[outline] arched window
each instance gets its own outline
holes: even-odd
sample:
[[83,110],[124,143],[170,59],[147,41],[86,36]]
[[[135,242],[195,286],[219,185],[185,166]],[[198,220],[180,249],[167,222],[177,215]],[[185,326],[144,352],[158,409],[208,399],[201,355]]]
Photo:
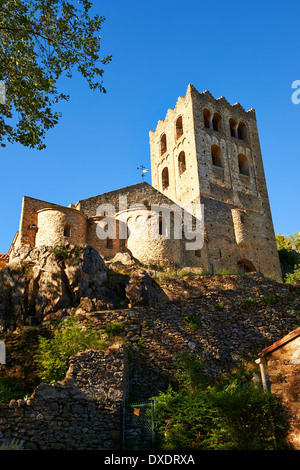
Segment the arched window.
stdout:
[[211,127],[210,125],[211,117],[211,113],[208,109],[204,109],[203,113],[204,119],[204,127],[209,129]]
[[178,165],[179,175],[181,175],[186,169],[186,165],[185,152],[183,151],[181,151],[178,157]]
[[212,163],[213,165],[218,167],[222,167],[221,148],[216,145],[212,145],[211,149]]
[[166,134],[163,134],[161,137],[160,141],[160,145],[161,155],[163,155],[167,150],[167,141]]
[[245,123],[244,122],[240,122],[238,126],[237,132],[238,134],[238,138],[242,140],[247,140],[247,128]]
[[244,154],[239,154],[238,157],[239,170],[240,174],[248,176],[250,176],[248,159],[247,158]]
[[230,128],[230,133],[232,137],[236,137],[236,129],[237,123],[235,119],[234,118],[230,118],[229,122]]
[[69,224],[66,224],[64,227],[64,236],[66,237],[70,237],[71,235],[71,228]]
[[178,117],[178,118],[176,122],[176,139],[179,139],[183,134],[183,129],[182,116]]
[[162,189],[164,190],[168,188],[169,186],[169,171],[167,167],[165,167],[162,172]]
[[222,117],[220,113],[216,112],[215,112],[213,116],[212,123],[213,130],[220,132],[221,132],[222,128]]

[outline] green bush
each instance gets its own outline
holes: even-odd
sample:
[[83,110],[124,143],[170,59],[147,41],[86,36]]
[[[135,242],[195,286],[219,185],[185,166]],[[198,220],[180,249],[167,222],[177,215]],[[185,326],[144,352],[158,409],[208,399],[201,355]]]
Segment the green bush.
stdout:
[[195,330],[199,329],[199,320],[197,316],[198,315],[192,314],[190,315],[185,315],[183,319],[186,324],[193,330]]
[[61,246],[55,246],[52,251],[52,254],[57,261],[62,261],[68,258],[69,256],[69,250],[67,247]]
[[92,325],[87,325],[83,328],[77,320],[72,316],[59,324],[57,329],[54,334],[53,338],[49,339],[39,336],[38,351],[36,357],[38,375],[42,382],[47,383],[52,383],[63,379],[69,366],[69,358],[81,351],[89,349],[102,349],[106,347],[106,343],[101,337],[101,332]]
[[156,398],[155,419],[158,433],[161,437],[161,447],[165,450],[275,450],[287,448],[285,438],[286,427],[279,404],[270,393],[265,393],[260,386],[256,386],[252,380],[252,373],[243,369],[233,374],[225,374],[217,379],[209,382],[206,374],[203,375],[203,365],[185,355],[181,357],[181,375],[178,368],[177,376],[181,376],[178,390],[170,388],[165,392],[161,392]]
[[290,283],[297,282],[295,281],[300,281],[300,265],[294,267],[294,272],[289,274],[286,274],[285,278],[285,282]]

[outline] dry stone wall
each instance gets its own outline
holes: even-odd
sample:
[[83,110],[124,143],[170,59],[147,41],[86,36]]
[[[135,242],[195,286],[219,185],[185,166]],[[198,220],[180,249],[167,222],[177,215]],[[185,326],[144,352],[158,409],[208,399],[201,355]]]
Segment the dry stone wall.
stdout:
[[122,434],[121,429],[122,418],[120,412],[120,407],[125,403],[127,386],[127,356],[124,346],[116,344],[106,351],[91,350],[78,354],[72,358],[65,380],[51,385],[42,384],[37,387],[32,395],[25,400],[13,400],[7,405],[0,405],[0,442],[10,442],[14,439],[22,440],[25,449],[42,450],[98,450],[119,448],[119,441]]

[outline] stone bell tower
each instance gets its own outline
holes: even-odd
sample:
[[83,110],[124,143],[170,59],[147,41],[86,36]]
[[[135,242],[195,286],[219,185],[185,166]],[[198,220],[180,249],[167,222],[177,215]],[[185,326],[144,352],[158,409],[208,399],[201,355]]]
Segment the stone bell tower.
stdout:
[[224,97],[216,99],[207,91],[200,93],[190,84],[185,97],[179,97],[174,109],[169,109],[164,120],[159,120],[156,129],[149,132],[151,159],[152,185],[177,204],[183,207],[191,203],[204,204],[205,243],[200,253],[187,253],[186,264],[199,266],[209,270],[213,267],[214,272],[227,270],[233,272],[238,269],[248,272],[257,271],[281,281],[281,272],[267,190],[255,113],[254,108],[247,111],[238,103],[230,105]]

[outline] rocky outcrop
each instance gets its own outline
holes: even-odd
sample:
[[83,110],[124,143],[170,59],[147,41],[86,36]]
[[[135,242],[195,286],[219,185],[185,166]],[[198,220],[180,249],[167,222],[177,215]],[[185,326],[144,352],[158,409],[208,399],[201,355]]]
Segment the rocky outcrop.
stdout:
[[126,296],[129,302],[129,306],[140,306],[153,305],[157,298],[157,292],[152,285],[152,279],[150,275],[146,272],[140,269],[136,269],[131,275],[128,283],[126,287]]
[[103,260],[95,249],[88,245],[81,247],[67,245],[63,247],[44,247],[33,248],[29,246],[22,246],[7,265],[0,270],[0,326],[2,331],[8,328],[13,329],[19,324],[35,324],[40,322],[49,314],[65,308],[77,307],[82,297],[92,298],[103,298],[106,292],[104,285],[107,277],[107,269]]

